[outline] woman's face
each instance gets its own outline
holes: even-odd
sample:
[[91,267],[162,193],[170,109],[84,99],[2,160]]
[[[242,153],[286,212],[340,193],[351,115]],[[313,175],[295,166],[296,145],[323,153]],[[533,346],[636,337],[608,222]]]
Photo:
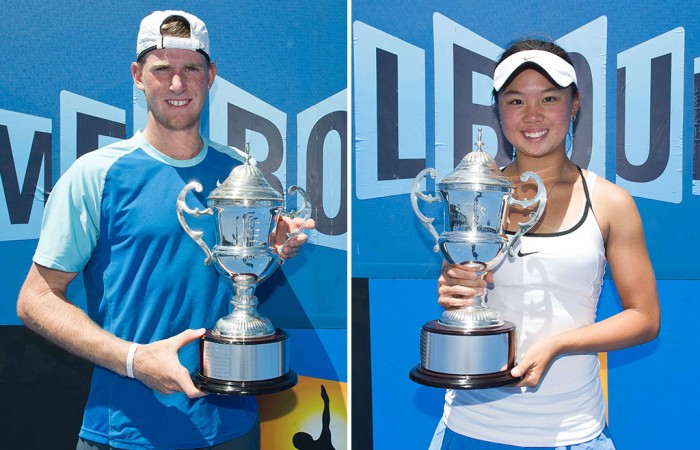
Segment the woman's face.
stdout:
[[545,76],[533,69],[526,69],[515,77],[498,95],[498,104],[503,132],[510,143],[514,145],[518,156],[525,155],[536,157],[546,156],[557,151],[565,151],[566,136],[568,132],[571,118],[575,116],[579,105],[579,96],[573,97],[571,87],[563,88],[552,84]]

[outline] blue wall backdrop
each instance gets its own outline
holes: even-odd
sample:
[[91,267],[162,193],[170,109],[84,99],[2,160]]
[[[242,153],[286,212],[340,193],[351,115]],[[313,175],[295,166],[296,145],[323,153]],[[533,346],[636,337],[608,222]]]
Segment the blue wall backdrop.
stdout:
[[[145,101],[133,85],[129,66],[135,57],[136,36],[141,18],[155,9],[182,9],[203,18],[209,29],[213,60],[218,64],[218,75],[203,116],[202,133],[216,141],[242,148],[246,140],[268,179],[276,186],[301,185],[311,194],[317,229],[310,233],[310,243],[298,259],[286,265],[255,292],[261,302],[261,312],[292,335],[293,367],[300,375],[347,383],[347,208],[347,8],[346,0],[281,2],[267,1],[94,1],[88,2],[27,0],[23,2],[0,0],[0,16],[6,37],[1,44],[4,65],[0,75],[0,285],[0,340],[6,342],[0,360],[0,391],[19,384],[17,391],[30,390],[31,379],[49,385],[61,375],[32,374],[46,369],[40,361],[55,357],[62,365],[65,357],[50,350],[34,354],[30,348],[41,343],[25,336],[15,311],[16,297],[29,268],[38,237],[44,201],[53,184],[78,155],[131,134],[145,124]],[[19,394],[6,400],[14,407],[0,409],[0,418],[22,422],[21,412],[46,408]],[[71,298],[82,305],[81,280],[71,284]],[[286,209],[297,209],[296,200],[290,200]],[[78,427],[74,426],[67,432],[75,437]],[[16,433],[26,433],[26,426]]]
[[[584,98],[576,128],[570,158],[628,190],[634,197],[643,219],[650,254],[657,277],[662,311],[662,331],[653,343],[608,354],[609,421],[619,449],[692,448],[699,437],[693,411],[700,398],[687,375],[700,369],[696,343],[700,262],[694,252],[700,201],[698,89],[700,66],[700,3],[679,2],[527,1],[401,1],[395,9],[373,1],[355,0],[352,5],[353,137],[352,276],[367,280],[366,316],[354,316],[369,320],[367,357],[371,357],[371,373],[357,374],[371,381],[371,424],[373,448],[426,448],[442,411],[443,391],[416,385],[408,379],[408,370],[419,361],[419,332],[422,324],[439,316],[435,290],[442,256],[432,253],[433,241],[413,213],[408,196],[414,177],[424,167],[435,167],[441,180],[476,142],[476,128],[483,128],[487,150],[504,164],[509,152],[490,107],[491,75],[497,58],[510,41],[530,36],[553,38],[573,54]],[[607,279],[598,316],[605,318],[621,309],[612,280]],[[377,121],[379,109],[385,113],[388,104],[394,112],[388,123]],[[424,214],[437,217],[439,205],[422,205]],[[424,190],[432,193],[434,183],[430,180]],[[388,79],[395,88],[382,88]]]

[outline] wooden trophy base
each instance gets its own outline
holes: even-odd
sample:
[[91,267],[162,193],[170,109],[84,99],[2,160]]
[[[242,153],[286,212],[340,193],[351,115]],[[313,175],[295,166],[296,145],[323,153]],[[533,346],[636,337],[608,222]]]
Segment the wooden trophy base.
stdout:
[[298,382],[298,378],[295,372],[291,370],[286,374],[277,378],[267,380],[245,381],[220,380],[209,378],[199,372],[195,375],[194,380],[195,385],[199,390],[220,395],[256,395],[269,394],[289,389],[295,386]]
[[457,375],[432,372],[423,368],[418,363],[411,371],[409,375],[410,379],[417,383],[433,387],[452,389],[481,389],[498,387],[512,385],[522,380],[522,377],[516,378],[511,375],[509,370],[491,374]]

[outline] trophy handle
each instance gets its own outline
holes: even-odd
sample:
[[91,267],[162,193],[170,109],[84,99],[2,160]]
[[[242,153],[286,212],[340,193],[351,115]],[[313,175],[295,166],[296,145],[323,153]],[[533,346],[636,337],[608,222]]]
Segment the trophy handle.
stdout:
[[412,186],[410,196],[411,201],[414,212],[420,221],[430,233],[435,241],[434,252],[439,252],[439,236],[435,228],[431,223],[436,219],[426,217],[420,210],[417,203],[418,198],[430,204],[436,201],[441,201],[440,197],[436,195],[435,196],[423,193],[420,189],[420,184],[423,178],[429,176],[434,179],[437,177],[437,171],[432,168],[426,168],[417,175]]
[[186,223],[183,212],[199,218],[203,215],[213,215],[213,211],[212,208],[201,210],[197,208],[193,209],[189,208],[186,201],[186,193],[193,189],[197,192],[202,192],[203,186],[198,182],[192,181],[183,188],[179,194],[176,204],[176,209],[179,222],[184,231],[193,239],[206,254],[205,263],[207,265],[211,264],[213,258],[212,253],[206,243],[202,240],[203,232],[201,231],[192,230]]
[[[302,196],[304,203],[303,207],[297,211],[293,210],[289,212],[282,212],[281,215],[293,219],[297,217],[302,217],[303,221],[299,228],[295,232],[287,233],[286,232],[287,238],[280,248],[279,251],[280,255],[292,239],[305,231],[305,224],[310,219],[311,213],[311,203],[307,193],[302,187],[295,185],[289,186],[288,193],[291,195],[295,193],[299,193]],[[280,259],[280,264],[284,263],[284,259]]]
[[528,171],[521,174],[520,179],[523,182],[530,180],[534,180],[538,187],[537,194],[531,199],[516,200],[512,196],[509,201],[509,205],[514,204],[518,205],[526,209],[531,208],[535,203],[539,203],[537,210],[530,214],[530,220],[524,223],[518,222],[518,230],[508,244],[508,255],[514,256],[513,248],[515,244],[521,236],[534,226],[541,217],[545,208],[547,196],[545,186],[540,177],[534,172]]

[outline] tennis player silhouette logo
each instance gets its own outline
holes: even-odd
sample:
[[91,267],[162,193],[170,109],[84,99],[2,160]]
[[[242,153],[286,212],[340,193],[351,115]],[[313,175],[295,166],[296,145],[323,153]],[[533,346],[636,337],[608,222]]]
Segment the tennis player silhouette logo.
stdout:
[[301,450],[335,450],[332,444],[330,425],[329,397],[324,386],[321,384],[321,396],[324,403],[324,407],[322,415],[322,430],[318,439],[314,440],[310,434],[305,432],[297,432],[293,437],[292,441],[295,448]]

